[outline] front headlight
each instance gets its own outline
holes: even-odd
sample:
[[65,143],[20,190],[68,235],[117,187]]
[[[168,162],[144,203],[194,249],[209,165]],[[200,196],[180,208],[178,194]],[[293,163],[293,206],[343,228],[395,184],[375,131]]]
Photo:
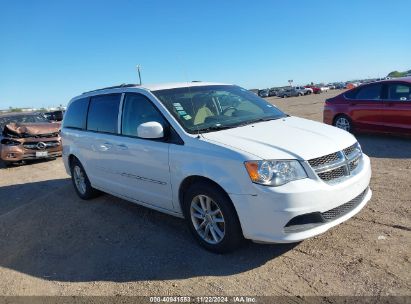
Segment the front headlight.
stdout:
[[0,142],[1,144],[9,146],[16,146],[21,144],[21,142],[15,140],[9,139],[2,139]]
[[250,177],[253,182],[264,185],[273,186],[278,186],[283,185],[291,181],[306,178],[307,174],[302,166],[299,161],[295,160],[263,160],[261,161],[246,161],[245,166]]

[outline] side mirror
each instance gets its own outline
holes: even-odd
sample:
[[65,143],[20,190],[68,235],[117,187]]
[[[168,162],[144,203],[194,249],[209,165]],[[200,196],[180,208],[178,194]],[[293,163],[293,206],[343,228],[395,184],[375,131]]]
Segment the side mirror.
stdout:
[[141,138],[152,139],[159,139],[164,137],[164,129],[162,125],[158,122],[152,121],[140,124],[137,128],[137,136]]

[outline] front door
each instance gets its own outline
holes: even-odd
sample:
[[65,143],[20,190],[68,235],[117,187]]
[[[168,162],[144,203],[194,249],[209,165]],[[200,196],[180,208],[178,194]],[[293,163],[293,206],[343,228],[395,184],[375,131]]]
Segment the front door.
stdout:
[[382,117],[383,113],[382,111],[384,106],[382,100],[381,96],[382,92],[382,85],[378,83],[374,84],[366,85],[357,89],[355,95],[349,101],[349,113],[352,120],[356,128],[370,130],[377,130],[383,128],[383,121]]
[[120,195],[152,205],[161,208],[171,210],[173,209],[172,200],[172,192],[170,180],[169,155],[169,143],[163,140],[155,140],[138,138],[137,133],[137,128],[140,124],[151,121],[155,121],[160,123],[165,127],[167,123],[156,107],[146,96],[136,93],[126,93],[124,97],[120,135],[114,141],[115,154],[117,155],[116,163],[117,189],[121,189]]

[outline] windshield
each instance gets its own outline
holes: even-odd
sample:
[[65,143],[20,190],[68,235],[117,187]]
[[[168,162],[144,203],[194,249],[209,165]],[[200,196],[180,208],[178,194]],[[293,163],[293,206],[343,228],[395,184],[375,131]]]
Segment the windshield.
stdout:
[[37,115],[20,115],[10,116],[0,117],[0,130],[3,130],[4,126],[8,124],[13,122],[20,123],[32,123],[49,122],[45,117],[35,114]]
[[228,86],[220,85],[218,86],[210,86],[190,87],[162,90],[152,92],[168,109],[184,128],[188,133],[205,132],[226,128],[231,128],[240,126],[255,122],[281,118],[287,115],[271,104],[254,94],[245,89],[235,86]]

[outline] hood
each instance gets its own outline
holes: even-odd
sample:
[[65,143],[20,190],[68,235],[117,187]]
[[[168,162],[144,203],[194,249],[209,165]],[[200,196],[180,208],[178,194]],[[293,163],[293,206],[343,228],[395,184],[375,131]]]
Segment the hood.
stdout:
[[48,122],[42,123],[17,123],[13,122],[8,124],[4,128],[4,133],[7,134],[11,133],[11,135],[15,135],[19,137],[35,136],[40,135],[50,134],[59,132],[62,123],[46,123]]
[[222,145],[231,147],[256,156],[262,159],[294,159],[307,160],[339,151],[355,143],[356,139],[350,133],[329,125],[309,120],[296,117],[286,117],[286,118],[270,121],[257,123],[241,127],[202,134],[206,140]]

